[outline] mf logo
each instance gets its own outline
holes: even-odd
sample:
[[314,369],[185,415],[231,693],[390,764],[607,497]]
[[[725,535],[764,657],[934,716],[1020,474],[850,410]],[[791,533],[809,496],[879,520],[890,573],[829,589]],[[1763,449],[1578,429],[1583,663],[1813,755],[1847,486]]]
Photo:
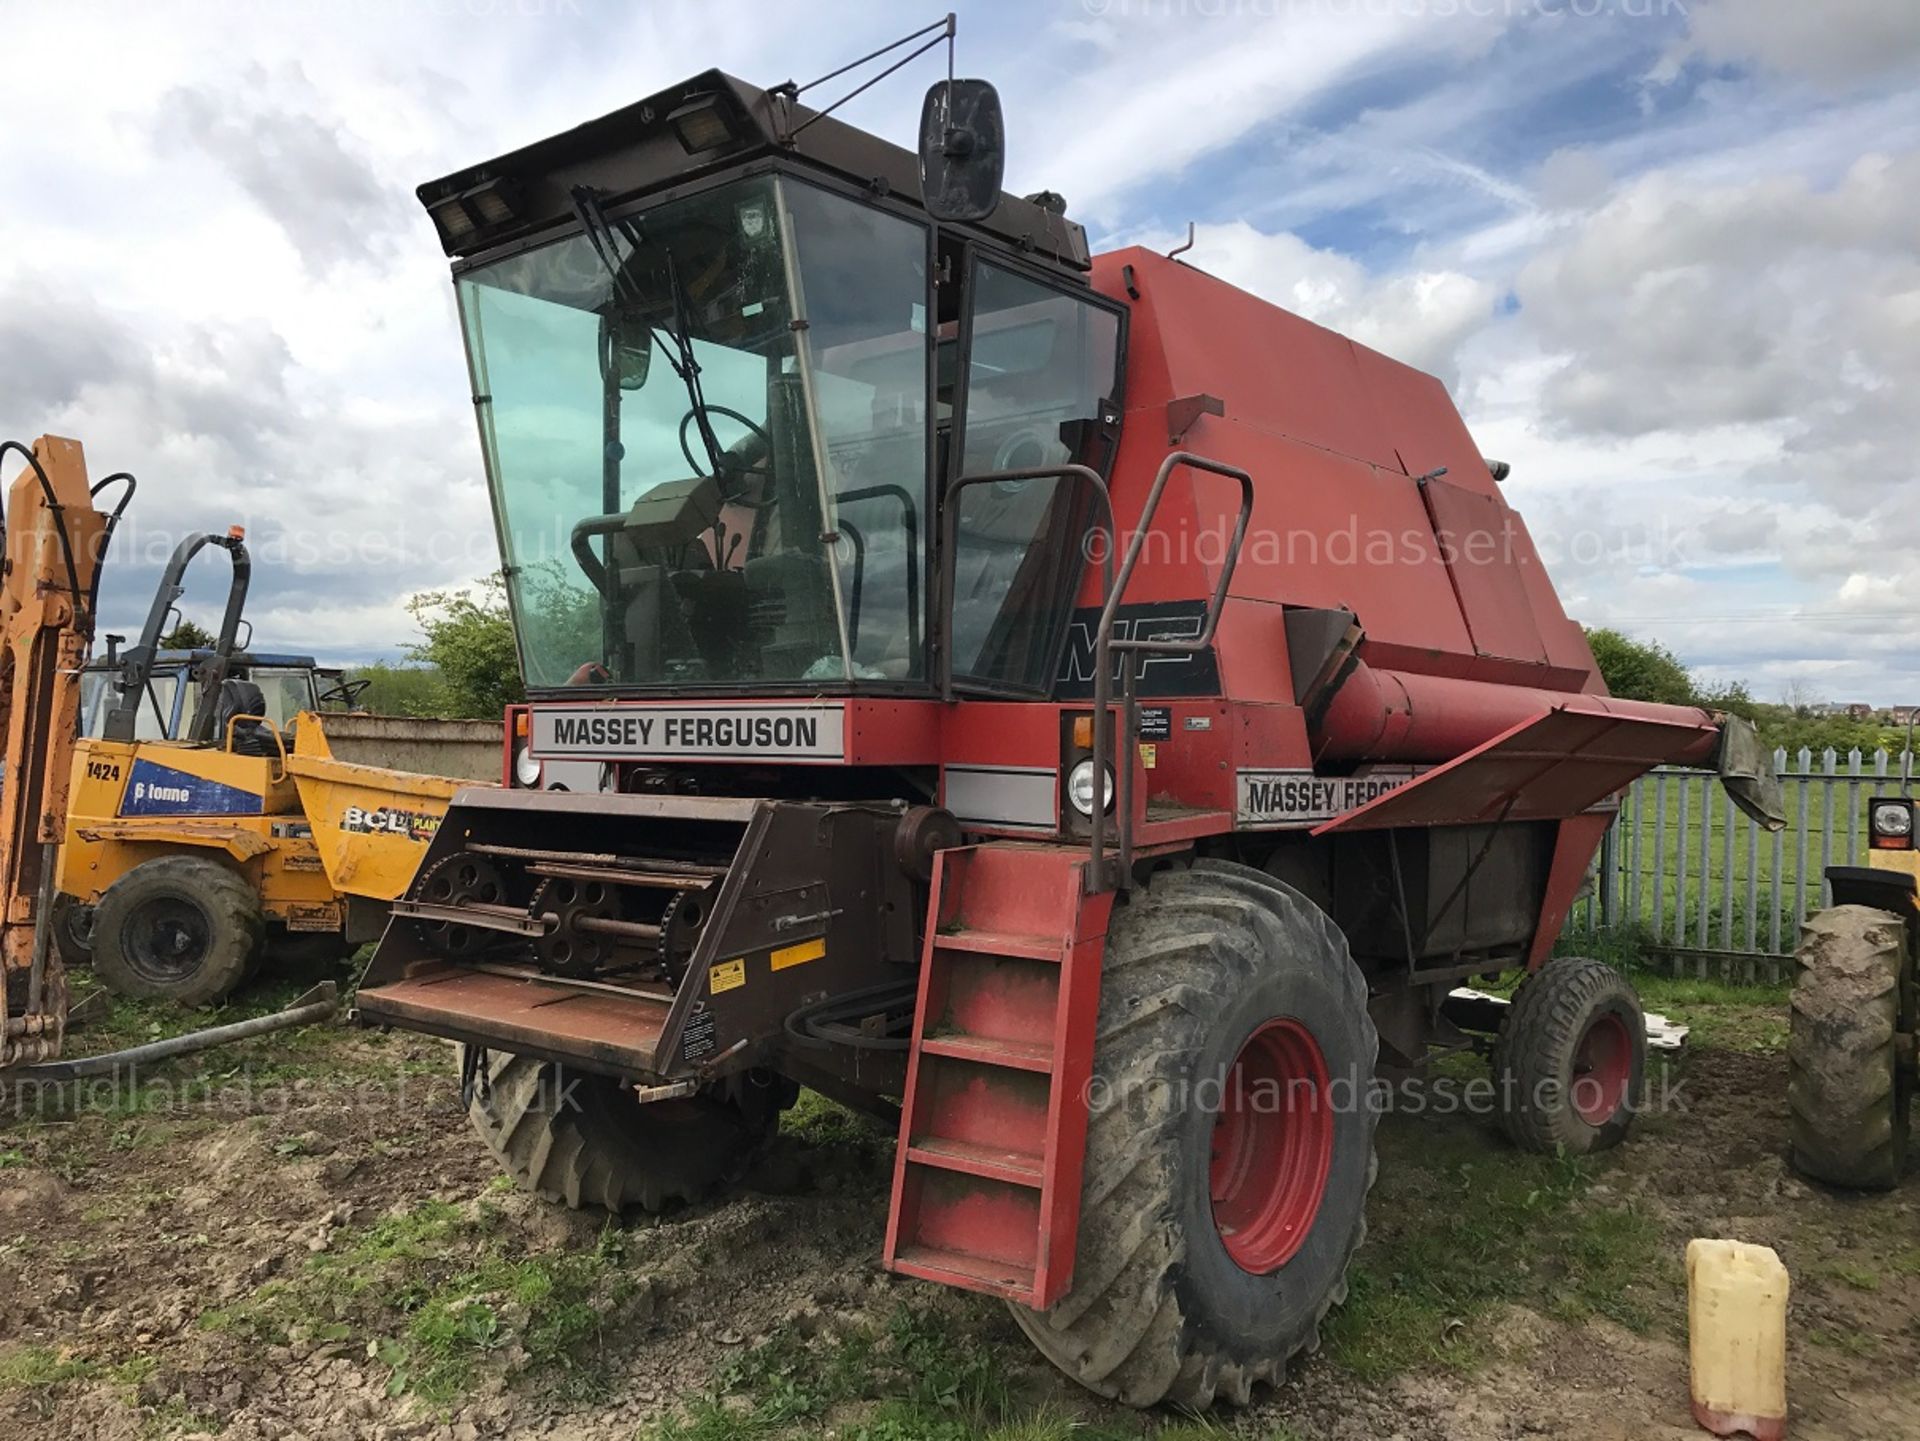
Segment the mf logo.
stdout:
[[[1218,694],[1218,670],[1211,648],[1195,652],[1137,653],[1134,658],[1141,693],[1159,696],[1193,696]],[[1193,640],[1203,632],[1206,606],[1204,601],[1150,602],[1123,606],[1115,618],[1115,639]],[[1064,699],[1090,696],[1095,675],[1095,638],[1099,611],[1088,607],[1076,611],[1070,626],[1058,678],[1058,692]],[[1112,657],[1111,679],[1118,684],[1122,656]]]

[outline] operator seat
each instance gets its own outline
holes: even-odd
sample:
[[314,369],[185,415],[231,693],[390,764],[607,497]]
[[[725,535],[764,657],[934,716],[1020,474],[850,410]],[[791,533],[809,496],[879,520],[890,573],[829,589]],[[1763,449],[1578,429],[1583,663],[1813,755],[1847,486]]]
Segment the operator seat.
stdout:
[[249,681],[228,678],[221,685],[218,718],[221,738],[228,737],[231,724],[231,752],[241,755],[275,757],[281,749],[271,724],[265,720],[266,702],[260,687]]

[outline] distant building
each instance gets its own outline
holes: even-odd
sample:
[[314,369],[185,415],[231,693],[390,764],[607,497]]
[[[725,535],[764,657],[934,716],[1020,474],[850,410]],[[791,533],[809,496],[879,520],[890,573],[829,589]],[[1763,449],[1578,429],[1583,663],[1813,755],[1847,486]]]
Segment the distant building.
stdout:
[[1850,703],[1845,706],[1845,712],[1848,719],[1856,721],[1868,721],[1874,718],[1876,711],[1872,705],[1863,703]]
[[1907,705],[1891,707],[1886,713],[1887,720],[1893,725],[1904,727],[1914,722],[1917,707]]

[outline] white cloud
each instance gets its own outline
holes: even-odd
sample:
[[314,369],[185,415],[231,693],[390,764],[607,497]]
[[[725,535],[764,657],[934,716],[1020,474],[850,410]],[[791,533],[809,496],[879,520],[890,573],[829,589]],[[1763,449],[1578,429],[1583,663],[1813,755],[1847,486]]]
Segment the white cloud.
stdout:
[[1920,16],[1906,0],[1697,0],[1689,11],[1690,37],[1666,57],[1657,78],[1670,78],[1686,60],[1696,57],[1713,64],[1753,64],[1836,87],[1852,86],[1867,78],[1896,72],[1920,59]]
[[[966,9],[959,66],[1001,85],[1011,124],[1010,189],[1059,188],[1077,216],[1167,249],[1202,215],[1193,263],[1452,382],[1483,449],[1517,465],[1509,490],[1548,549],[1570,608],[1657,634],[1717,676],[1750,675],[1762,690],[1798,673],[1877,699],[1920,693],[1920,639],[1891,615],[1920,587],[1913,396],[1920,392],[1919,27],[1911,0],[1696,0],[1642,124],[1603,126],[1550,156],[1525,127],[1633,90],[1670,38],[1645,22],[1414,19],[1409,6],[1116,4],[1099,16],[1079,4]],[[0,435],[63,431],[85,439],[97,470],[131,466],[144,484],[108,594],[112,624],[138,616],[171,532],[245,520],[261,552],[255,622],[262,641],[350,656],[403,644],[407,592],[467,580],[491,564],[492,539],[445,264],[410,193],[415,183],[598,115],[709,63],[754,80],[808,79],[908,28],[900,12],[851,4],[442,7],[340,3],[235,7],[196,0],[182,6],[7,4],[8,51],[36,59],[9,74],[9,115],[0,148]],[[932,60],[853,101],[846,117],[890,137],[910,135]]]
[[[1242,221],[1196,227],[1194,248],[1182,256],[1185,261],[1278,305],[1345,334],[1406,363],[1454,381],[1455,354],[1464,338],[1491,318],[1497,293],[1489,283],[1452,270],[1415,270],[1381,277],[1350,257],[1311,246],[1290,233],[1265,233]],[[1180,242],[1168,232],[1156,232],[1131,242],[1163,251]]]

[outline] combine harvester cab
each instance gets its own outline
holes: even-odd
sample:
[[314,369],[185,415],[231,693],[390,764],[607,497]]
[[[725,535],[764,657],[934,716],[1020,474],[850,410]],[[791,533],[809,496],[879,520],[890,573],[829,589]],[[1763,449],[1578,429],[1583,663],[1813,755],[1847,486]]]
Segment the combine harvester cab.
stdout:
[[453,268],[529,704],[509,712],[506,789],[458,794],[363,978],[358,1018],[460,1041],[473,1124],[520,1182],[569,1204],[660,1209],[737,1178],[800,1083],[898,1123],[900,1139],[884,1262],[898,1272],[1004,1296],[1043,1353],[1090,1388],[1135,1404],[1241,1402],[1313,1344],[1360,1236],[1373,1169],[1371,1079],[1468,1043],[1447,992],[1471,974],[1530,969],[1496,1047],[1517,1142],[1583,1152],[1618,1141],[1631,1118],[1645,1035],[1632,989],[1607,967],[1549,957],[1623,784],[1661,762],[1720,768],[1743,803],[1778,823],[1770,773],[1740,723],[1698,710],[1614,701],[1441,383],[1167,257],[1136,249],[1093,258],[1058,196],[999,193],[999,103],[980,81],[945,82],[929,94],[918,157],[773,92],[710,71],[603,119],[420,188]]

